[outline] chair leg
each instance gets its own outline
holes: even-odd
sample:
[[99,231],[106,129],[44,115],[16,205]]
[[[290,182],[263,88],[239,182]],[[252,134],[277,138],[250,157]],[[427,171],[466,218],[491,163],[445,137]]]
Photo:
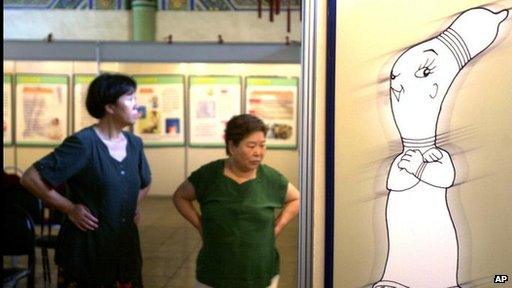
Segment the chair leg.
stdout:
[[35,286],[35,272],[36,274],[35,267],[35,253],[31,253],[30,255],[29,253],[29,264],[30,274],[28,275],[27,282],[27,288],[34,288]]
[[58,266],[57,269],[57,288],[66,288],[65,281],[64,277],[65,277],[61,267]]
[[47,277],[50,288],[51,286],[52,281],[51,276],[51,270],[49,262],[49,260],[47,257],[47,265],[46,263],[47,269]]
[[45,288],[52,285],[48,285],[47,287],[47,284],[51,284],[51,277],[49,261],[48,253],[48,249],[44,247],[42,248],[42,252],[43,272],[44,286]]
[[48,254],[48,250],[46,250],[46,259],[47,275],[48,283],[50,284],[49,286],[51,287],[51,270],[49,260]]
[[45,286],[44,287],[46,288],[46,272],[45,255],[44,248],[41,248],[41,256],[43,257],[41,257],[43,272],[43,282]]

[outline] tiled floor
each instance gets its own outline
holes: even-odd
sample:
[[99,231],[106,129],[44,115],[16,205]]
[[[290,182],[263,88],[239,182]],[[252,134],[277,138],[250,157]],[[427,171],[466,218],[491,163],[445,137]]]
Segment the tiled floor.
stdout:
[[[143,258],[143,276],[145,287],[150,288],[185,288],[194,287],[195,279],[195,260],[201,244],[199,235],[194,228],[179,215],[171,201],[170,197],[149,197],[142,203],[142,221],[140,229]],[[298,221],[296,217],[278,238],[278,248],[281,258],[281,268],[279,288],[297,287]],[[42,267],[39,248],[36,252],[36,287],[43,287]],[[52,264],[52,287],[56,287],[56,267]],[[25,287],[25,283],[21,283],[18,287]],[[53,259],[53,253],[49,256]]]

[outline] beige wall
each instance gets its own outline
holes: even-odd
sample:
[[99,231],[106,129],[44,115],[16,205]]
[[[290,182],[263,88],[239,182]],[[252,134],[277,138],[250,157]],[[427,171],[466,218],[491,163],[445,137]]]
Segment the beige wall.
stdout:
[[[448,26],[457,14],[466,9],[484,4],[488,1],[338,1],[336,72],[336,138],[334,272],[334,287],[362,287],[380,279],[385,264],[387,249],[385,210],[387,193],[386,180],[391,158],[401,151],[399,134],[394,125],[389,102],[389,75],[391,66],[403,50],[440,32]],[[484,54],[471,61],[454,82],[446,98],[441,115],[438,132],[450,132],[447,143],[440,146],[451,153],[457,172],[457,186],[449,189],[448,200],[458,232],[460,257],[459,283],[475,280],[488,282],[496,274],[512,274],[512,209],[512,185],[509,178],[512,173],[512,150],[509,146],[512,136],[512,57],[512,22],[511,15],[501,28],[500,37]],[[512,8],[512,1],[498,1],[492,8]]]
[[[180,183],[195,169],[213,160],[226,157],[224,148],[207,148],[164,147],[152,148],[147,147],[145,152],[152,170],[153,181],[150,195],[171,195]],[[254,75],[285,76],[300,77],[300,65],[296,64],[208,64],[186,63],[177,64],[173,63],[101,63],[99,67],[100,71],[114,71],[129,74],[182,74],[187,76],[192,75],[237,75],[243,77]],[[72,75],[78,73],[90,73],[95,74],[98,68],[96,62],[48,61],[4,61],[4,73],[47,73],[68,75],[71,79]],[[298,186],[298,150],[275,150],[269,149],[266,156],[265,163],[281,171],[294,185]],[[16,159],[18,168],[25,170],[35,161],[52,151],[52,148],[41,148],[17,147]],[[4,165],[9,166],[14,166],[14,147],[6,147],[4,151],[6,161]],[[71,132],[71,124],[68,128]]]
[[[300,41],[301,24],[298,12],[292,12],[291,19],[291,33],[286,32],[286,12],[276,15],[274,22],[270,22],[266,13],[263,18],[257,18],[257,11],[239,12],[162,11],[156,11],[156,41],[164,41],[169,34],[173,34],[173,41],[177,42],[190,41],[217,41],[217,35],[221,34],[225,42],[285,42],[285,37],[289,35],[290,41]],[[130,11],[67,10],[4,10],[4,39],[42,40],[51,32],[56,40],[87,40],[110,41],[125,41],[131,39],[132,23]]]
[[257,18],[257,11],[239,12],[210,12],[206,11],[184,12],[159,11],[157,14],[156,37],[156,41],[163,41],[169,34],[173,34],[173,41],[217,41],[217,35],[221,34],[225,42],[285,42],[285,37],[289,36],[290,41],[300,41],[301,33],[301,24],[298,12],[293,11],[291,15],[291,32],[287,33],[286,13],[283,12],[275,16],[273,23],[268,20],[268,13],[264,13],[263,18]]
[[20,39],[27,40],[39,40],[44,38],[51,32],[55,40],[87,40],[110,41],[124,41],[130,39],[131,23],[129,11],[71,10],[45,10],[41,11],[37,10],[4,10],[4,32],[3,39],[16,40]]

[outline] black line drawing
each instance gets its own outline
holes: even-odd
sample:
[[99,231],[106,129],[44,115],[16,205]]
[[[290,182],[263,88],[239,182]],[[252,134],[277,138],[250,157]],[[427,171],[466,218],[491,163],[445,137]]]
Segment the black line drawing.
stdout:
[[454,79],[468,62],[492,44],[498,35],[500,25],[508,16],[507,9],[496,13],[484,8],[472,8],[461,13],[448,28],[436,37],[427,40],[409,48],[395,62],[390,75],[390,94],[393,117],[402,139],[402,153],[395,158],[390,168],[387,181],[388,197],[386,205],[386,216],[388,243],[388,251],[386,263],[381,280],[373,285],[373,288],[438,287],[460,287],[458,281],[458,245],[457,232],[451,216],[447,201],[447,189],[453,186],[456,172],[450,154],[437,146],[437,124],[444,99]]

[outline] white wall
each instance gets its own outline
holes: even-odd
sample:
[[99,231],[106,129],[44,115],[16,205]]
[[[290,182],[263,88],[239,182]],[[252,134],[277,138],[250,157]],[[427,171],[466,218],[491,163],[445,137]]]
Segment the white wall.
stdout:
[[[290,41],[300,41],[300,32],[301,24],[298,11],[292,12],[291,19],[291,33],[286,32],[286,12],[275,16],[274,22],[268,21],[268,14],[264,13],[263,18],[258,18],[256,11],[239,12],[173,11],[156,11],[156,41],[164,41],[169,34],[173,34],[173,41],[179,42],[192,41],[217,41],[217,35],[221,34],[225,42],[285,42],[285,37],[289,35]],[[131,11],[74,10],[70,11],[62,10],[3,10],[4,24],[3,32],[5,40],[42,40],[51,32],[55,40],[87,40],[110,41],[123,41],[130,40],[132,28]]]
[[4,39],[9,40],[19,39],[26,40],[39,40],[44,38],[51,32],[55,40],[81,40],[122,41],[130,39],[131,24],[129,11],[110,11],[90,10],[86,11],[76,10],[69,11],[63,10],[46,10],[42,11],[34,10],[4,10],[4,28],[3,26]]
[[275,15],[274,22],[270,22],[267,13],[263,14],[262,18],[258,18],[257,12],[253,11],[243,12],[209,12],[205,11],[185,12],[158,11],[157,16],[156,41],[163,41],[169,34],[173,34],[173,41],[217,41],[219,33],[226,42],[285,42],[285,37],[289,35],[290,41],[300,41],[301,24],[298,12],[293,12],[291,16],[291,32],[287,33],[286,13],[282,13]]

